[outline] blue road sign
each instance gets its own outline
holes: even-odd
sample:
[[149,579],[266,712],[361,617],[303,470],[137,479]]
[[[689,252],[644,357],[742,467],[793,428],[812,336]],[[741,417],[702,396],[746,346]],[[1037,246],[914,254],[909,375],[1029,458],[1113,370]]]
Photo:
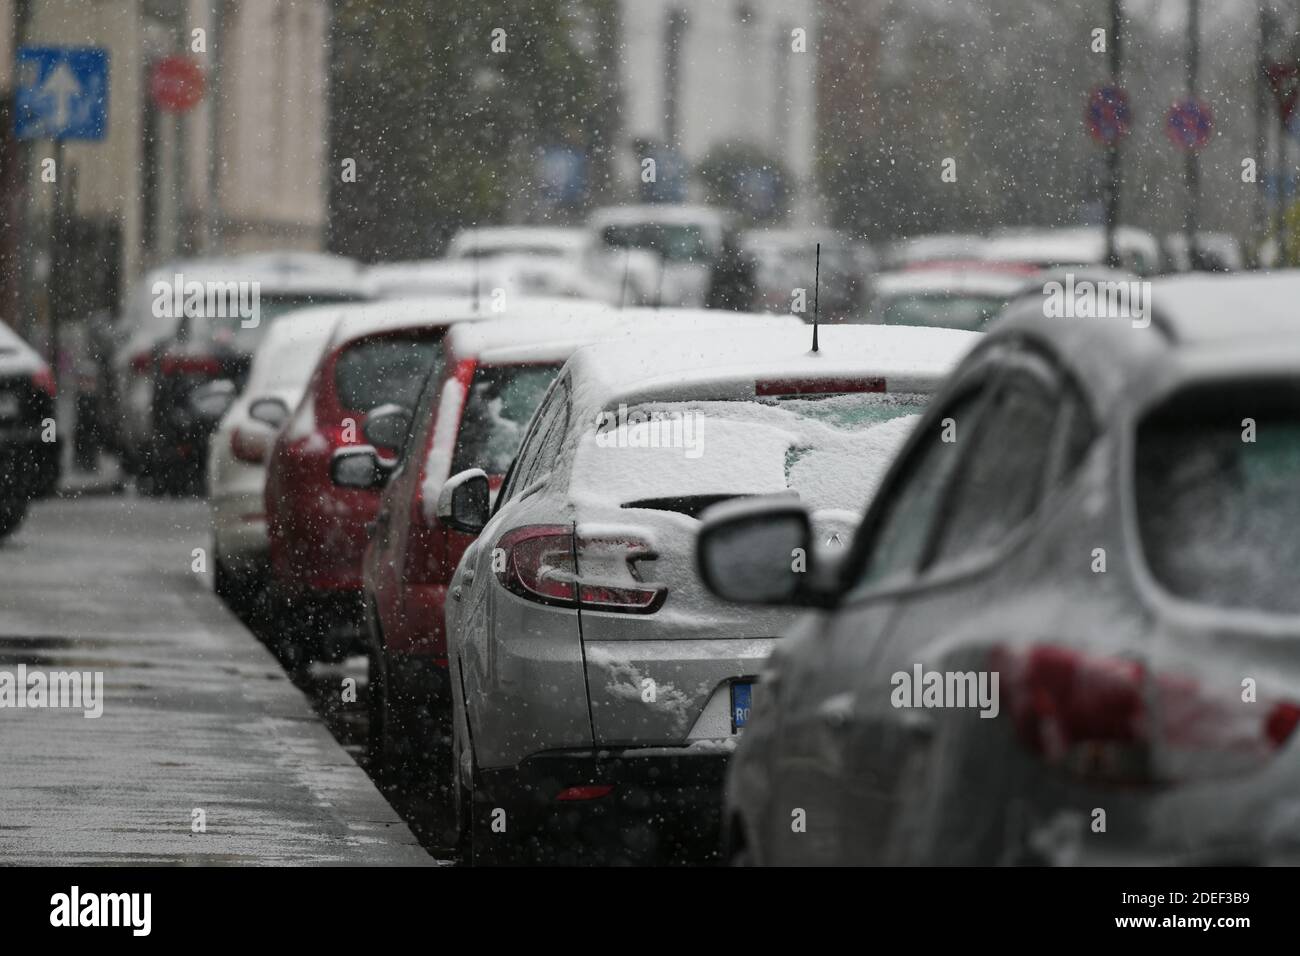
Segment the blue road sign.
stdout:
[[108,71],[109,57],[106,49],[93,47],[24,47],[19,49],[17,62],[19,81],[16,97],[15,135],[20,139],[103,140],[107,130],[109,79]]

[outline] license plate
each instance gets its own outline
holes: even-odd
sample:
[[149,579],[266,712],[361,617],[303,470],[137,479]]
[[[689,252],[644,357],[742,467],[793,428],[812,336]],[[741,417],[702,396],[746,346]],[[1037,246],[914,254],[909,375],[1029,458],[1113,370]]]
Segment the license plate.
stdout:
[[19,415],[19,400],[17,395],[7,394],[0,394],[0,420],[13,419],[17,419]]
[[747,724],[750,717],[753,682],[733,682],[731,686],[731,708],[733,733],[740,732]]

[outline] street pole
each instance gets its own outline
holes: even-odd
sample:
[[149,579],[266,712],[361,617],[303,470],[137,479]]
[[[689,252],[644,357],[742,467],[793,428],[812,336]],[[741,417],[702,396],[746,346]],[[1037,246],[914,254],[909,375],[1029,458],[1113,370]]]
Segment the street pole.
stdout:
[[61,135],[53,139],[53,154],[55,174],[52,197],[50,245],[47,261],[46,306],[49,311],[49,351],[50,365],[58,382],[60,374],[61,314],[65,300],[56,292],[61,284],[66,286],[67,277],[61,275],[59,267],[67,262],[65,243],[68,238],[65,226],[65,199],[67,192],[65,182],[68,175],[65,160],[65,142]]
[[1262,3],[1258,7],[1257,51],[1254,80],[1255,98],[1255,153],[1257,165],[1257,180],[1253,196],[1253,210],[1252,215],[1255,231],[1255,254],[1252,258],[1253,264],[1258,265],[1258,251],[1269,228],[1265,203],[1265,190],[1267,170],[1267,124],[1269,91],[1266,82],[1267,14]]
[[[1185,157],[1185,180],[1187,191],[1187,203],[1185,215],[1185,231],[1191,270],[1197,270],[1199,259],[1196,238],[1198,227],[1199,185],[1199,161],[1196,149],[1187,149]],[[1200,0],[1189,0],[1187,57],[1186,62],[1187,94],[1189,101],[1196,98],[1199,61],[1199,36]]]
[[[1120,144],[1121,136],[1116,136],[1107,148],[1106,161],[1107,178],[1105,222],[1105,244],[1107,263],[1112,268],[1119,268],[1120,263],[1115,234],[1120,214]],[[1122,57],[1121,0],[1110,0],[1111,38],[1109,57],[1110,85],[1115,89],[1121,88],[1120,82]]]

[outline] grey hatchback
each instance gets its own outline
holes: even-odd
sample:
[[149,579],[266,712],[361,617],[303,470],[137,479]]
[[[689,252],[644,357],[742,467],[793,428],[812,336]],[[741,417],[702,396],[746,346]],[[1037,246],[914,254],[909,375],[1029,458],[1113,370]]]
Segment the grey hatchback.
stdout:
[[707,511],[697,544],[702,577],[721,598],[819,609],[774,649],[753,690],[753,715],[729,767],[725,827],[732,862],[766,864],[1220,863],[1295,862],[1300,856],[1300,776],[1295,729],[1300,717],[1300,342],[1295,329],[1300,272],[1248,277],[1181,278],[1155,283],[1146,318],[1055,318],[1033,297],[1016,302],[937,394],[883,483],[849,550],[793,575],[787,554],[808,544],[807,515],[795,502],[730,502]]

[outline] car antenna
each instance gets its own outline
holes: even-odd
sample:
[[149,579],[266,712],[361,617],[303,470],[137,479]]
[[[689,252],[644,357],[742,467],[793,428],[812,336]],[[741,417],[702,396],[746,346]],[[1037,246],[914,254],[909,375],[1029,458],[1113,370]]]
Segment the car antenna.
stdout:
[[816,243],[815,260],[814,306],[813,340],[812,341],[812,352],[817,353],[819,350],[818,335],[819,327],[819,280],[820,258],[820,242]]

